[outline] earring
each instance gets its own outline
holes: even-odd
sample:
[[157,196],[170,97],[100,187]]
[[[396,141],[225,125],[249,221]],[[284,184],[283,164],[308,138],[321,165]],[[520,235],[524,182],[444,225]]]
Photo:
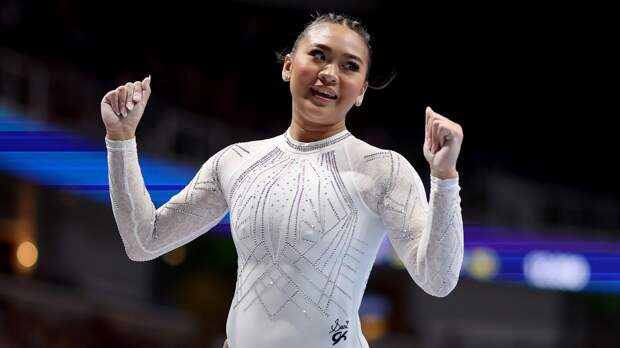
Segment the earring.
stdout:
[[359,100],[356,100],[355,104],[357,107],[361,106],[362,102],[362,101],[358,99]]
[[289,81],[290,79],[290,77],[287,73],[284,77],[284,81]]

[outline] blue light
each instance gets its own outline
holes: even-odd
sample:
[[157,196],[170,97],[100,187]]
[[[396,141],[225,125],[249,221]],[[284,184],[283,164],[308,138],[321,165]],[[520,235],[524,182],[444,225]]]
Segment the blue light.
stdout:
[[[99,142],[94,142],[55,127],[27,118],[0,105],[0,170],[11,173],[43,186],[67,191],[109,204],[107,156],[103,135]],[[159,207],[189,183],[199,168],[193,168],[161,160],[141,154],[139,160],[144,179],[154,204]]]
[[[103,137],[97,142],[92,142],[63,130],[27,118],[0,106],[0,169],[44,186],[71,192],[110,205],[107,172],[107,156]],[[585,259],[590,267],[590,279],[582,291],[620,293],[620,243],[605,241],[583,240],[567,236],[553,240],[544,239],[542,233],[499,227],[467,225],[465,229],[465,257],[476,248],[486,248],[494,251],[498,261],[498,271],[490,280],[527,284],[522,264],[529,251],[538,250],[560,253],[571,253]],[[147,188],[156,207],[161,206],[188,183],[199,169],[160,160],[140,153],[139,160]],[[377,263],[398,265],[397,257],[386,239],[379,251]],[[212,230],[230,233],[228,215]],[[465,269],[461,271],[462,277],[470,277]]]

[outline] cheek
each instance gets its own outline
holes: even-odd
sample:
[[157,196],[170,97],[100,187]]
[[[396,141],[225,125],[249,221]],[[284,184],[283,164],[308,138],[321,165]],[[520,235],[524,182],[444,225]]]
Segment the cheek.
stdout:
[[310,64],[299,63],[294,68],[293,73],[298,81],[303,82],[310,82],[317,78],[318,72],[317,68]]
[[365,81],[362,79],[357,78],[355,79],[341,79],[341,95],[348,99],[353,99],[358,97]]

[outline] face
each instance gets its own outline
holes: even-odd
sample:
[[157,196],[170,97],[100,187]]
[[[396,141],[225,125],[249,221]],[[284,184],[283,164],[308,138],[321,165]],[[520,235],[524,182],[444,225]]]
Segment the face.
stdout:
[[294,52],[286,56],[282,72],[282,78],[286,81],[290,81],[290,87],[293,103],[293,117],[301,117],[308,123],[319,125],[331,125],[344,121],[347,113],[354,104],[360,106],[367,87],[366,74],[368,67],[368,48],[361,36],[354,31],[343,25],[330,23],[322,23],[312,27],[300,41]]

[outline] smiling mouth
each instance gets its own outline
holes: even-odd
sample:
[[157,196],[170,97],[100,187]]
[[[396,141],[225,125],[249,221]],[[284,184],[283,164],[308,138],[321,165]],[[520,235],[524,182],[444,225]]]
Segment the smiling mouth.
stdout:
[[335,100],[338,98],[336,97],[338,96],[327,93],[326,93],[314,88],[310,88],[311,91],[313,95],[328,99]]

